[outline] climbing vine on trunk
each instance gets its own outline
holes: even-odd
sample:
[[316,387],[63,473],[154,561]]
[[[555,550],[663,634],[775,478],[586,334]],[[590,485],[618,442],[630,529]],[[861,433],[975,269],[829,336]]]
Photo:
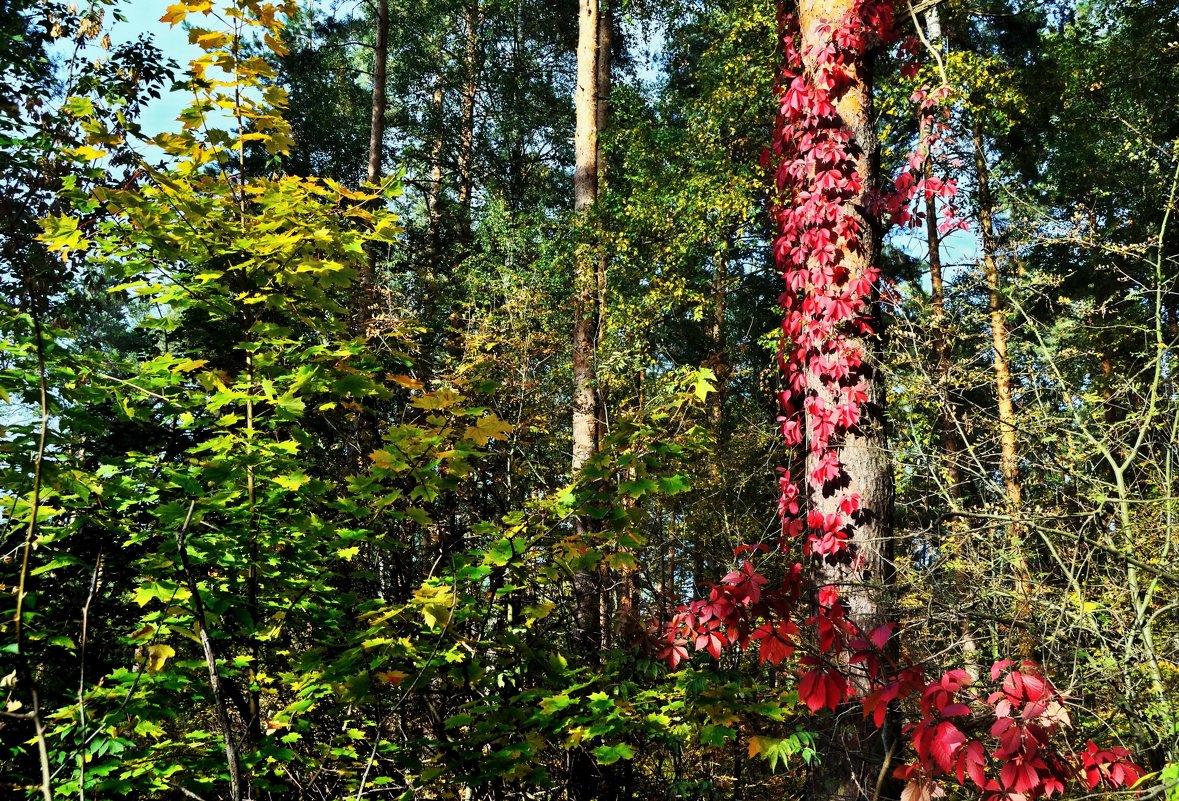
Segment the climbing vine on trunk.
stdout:
[[[773,145],[763,156],[774,177],[775,262],[786,286],[779,300],[784,313],[779,361],[785,385],[778,395],[780,431],[787,445],[806,454],[804,470],[779,468],[780,554],[802,553],[780,581],[773,582],[750,560],[723,578],[708,597],[681,607],[667,626],[663,657],[675,668],[694,648],[718,658],[725,646],[746,647],[756,640],[761,662],[778,665],[800,651],[798,697],[814,714],[858,702],[863,718],[880,728],[903,699],[916,699],[915,718],[903,726],[911,761],[891,771],[906,783],[903,801],[922,801],[945,794],[944,783],[954,781],[989,798],[1025,799],[1062,793],[1071,781],[1090,788],[1132,786],[1143,773],[1124,748],[1072,750],[1065,735],[1071,723],[1063,695],[1033,662],[998,661],[985,679],[956,669],[928,681],[920,666],[903,660],[893,640],[897,623],[880,617],[880,597],[865,600],[863,586],[887,581],[875,539],[889,524],[890,487],[866,497],[862,449],[882,423],[872,352],[881,334],[879,304],[887,289],[878,262],[880,239],[888,226],[926,224],[914,202],[943,199],[942,233],[966,225],[954,215],[955,180],[925,174],[925,160],[945,133],[942,107],[953,99],[949,84],[913,93],[923,120],[916,150],[893,182],[874,181],[875,145],[868,109],[874,53],[896,42],[893,4],[874,0],[827,3],[803,0],[799,15],[779,14],[784,56]],[[910,39],[899,44],[901,59],[914,57],[920,47]],[[816,588],[809,616],[800,606],[807,587]],[[772,550],[763,544],[737,548],[738,554]],[[892,754],[880,760],[882,767],[905,758]]]

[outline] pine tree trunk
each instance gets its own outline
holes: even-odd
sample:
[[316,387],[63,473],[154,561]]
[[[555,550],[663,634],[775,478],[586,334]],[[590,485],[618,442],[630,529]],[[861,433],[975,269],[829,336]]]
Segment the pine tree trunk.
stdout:
[[[572,359],[573,398],[572,423],[572,472],[576,475],[599,450],[595,354],[599,315],[598,256],[588,244],[581,244],[575,254]],[[597,200],[598,180],[598,63],[599,15],[598,0],[581,0],[577,57],[574,198],[575,212],[584,219],[589,215]],[[576,615],[575,638],[585,653],[596,652],[600,641],[600,627],[597,578],[594,571],[584,570],[575,575]],[[589,518],[580,515],[575,522],[576,534],[587,540],[593,524]]]
[[[865,359],[856,378],[864,384],[868,398],[862,406],[860,423],[844,435],[837,452],[849,485],[839,492],[811,490],[810,507],[826,514],[838,514],[840,501],[845,493],[859,493],[862,512],[854,519],[855,556],[851,560],[819,563],[815,575],[816,586],[837,586],[848,608],[848,616],[862,631],[869,631],[891,619],[888,593],[892,582],[893,479],[885,435],[883,378],[878,374],[883,343],[879,334],[869,337],[846,334],[849,344],[862,350]],[[851,711],[837,716],[823,734],[822,759],[812,776],[808,794],[816,801],[875,801],[889,787],[886,736],[895,734],[888,725],[880,730]],[[863,196],[848,202],[863,228],[858,247],[844,244],[840,262],[854,275],[877,262],[880,250],[880,225],[863,214],[870,204],[867,196],[878,184],[878,147],[872,121],[872,58],[870,53],[854,64],[849,86],[834,98],[837,115],[853,136],[849,151],[863,184]],[[804,69],[814,71],[813,52],[831,40],[823,25],[840,23],[858,4],[853,0],[801,0],[799,17]],[[837,405],[838,384],[825,382],[811,370],[807,370],[807,392],[821,397],[830,409]],[[845,670],[859,694],[867,691],[867,675],[847,664]],[[882,330],[878,303],[873,303],[874,331]],[[816,465],[816,454],[808,454],[808,474]]]
[[465,244],[471,241],[471,216],[470,209],[473,186],[472,172],[474,151],[475,125],[475,109],[478,91],[479,62],[478,57],[478,39],[479,27],[482,19],[479,0],[472,0],[468,8],[466,18],[466,38],[464,54],[464,68],[465,72],[461,114],[462,118],[458,157],[458,201],[460,209],[461,239]]
[[[958,462],[960,448],[958,441],[955,409],[950,384],[951,364],[948,345],[943,273],[940,250],[940,240],[937,224],[937,210],[935,196],[931,195],[926,198],[926,227],[928,244],[931,285],[931,333],[935,370],[936,389],[940,400],[939,417],[947,494],[955,501],[961,498],[961,478]],[[927,160],[926,167],[927,176],[932,174],[932,164]]]
[[1000,470],[1004,480],[1006,508],[1011,520],[1008,527],[1008,539],[1011,550],[1014,600],[1013,625],[1025,657],[1034,658],[1033,647],[1023,623],[1030,618],[1031,579],[1024,548],[1022,527],[1019,520],[1022,504],[1018,457],[1018,432],[1013,400],[1012,377],[1008,348],[1009,338],[1007,318],[997,257],[997,245],[994,224],[994,209],[982,127],[976,119],[972,128],[978,199],[978,212],[985,283],[987,287],[994,361],[993,365],[1000,438]]

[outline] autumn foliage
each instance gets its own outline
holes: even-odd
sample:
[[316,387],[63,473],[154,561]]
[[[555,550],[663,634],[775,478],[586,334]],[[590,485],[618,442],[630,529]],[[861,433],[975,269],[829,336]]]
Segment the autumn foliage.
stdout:
[[[895,179],[885,186],[868,186],[856,166],[854,135],[836,111],[839,98],[861,75],[870,53],[895,43],[894,10],[890,2],[859,0],[845,17],[819,25],[820,41],[800,43],[797,19],[780,14],[784,58],[774,143],[762,161],[771,170],[778,201],[771,210],[778,232],[772,251],[785,288],[779,300],[784,313],[779,363],[786,387],[778,394],[780,432],[787,445],[810,453],[805,476],[779,467],[780,555],[802,552],[780,580],[771,581],[749,560],[712,587],[708,598],[681,607],[667,626],[663,656],[674,669],[694,649],[718,658],[724,648],[757,646],[760,662],[778,666],[798,652],[798,697],[815,714],[853,701],[878,728],[902,705],[915,716],[903,726],[912,759],[893,773],[906,782],[903,801],[924,801],[945,795],[944,783],[954,782],[987,798],[1019,800],[1062,794],[1070,783],[1115,788],[1132,787],[1144,772],[1123,748],[1101,749],[1091,741],[1079,752],[1069,747],[1067,699],[1033,662],[996,661],[986,681],[961,668],[928,680],[921,666],[907,663],[890,643],[898,626],[891,622],[863,632],[850,618],[838,586],[817,586],[807,615],[800,604],[815,582],[808,564],[857,560],[855,536],[861,496],[847,490],[839,451],[843,436],[859,426],[869,394],[859,377],[867,356],[861,342],[879,335],[872,308],[886,290],[878,264],[862,264],[868,238],[880,235],[872,226],[917,225],[925,220],[914,204],[932,196],[944,200],[941,233],[965,226],[953,209],[956,181],[926,174],[925,159],[946,132],[940,108],[951,88],[921,89],[912,95],[921,119],[919,145]],[[914,75],[917,48],[911,38],[898,46],[906,75]],[[807,502],[815,492],[838,497],[838,511],[824,513]],[[764,546],[743,546],[738,552],[770,550]],[[829,391],[814,392],[815,379]]]

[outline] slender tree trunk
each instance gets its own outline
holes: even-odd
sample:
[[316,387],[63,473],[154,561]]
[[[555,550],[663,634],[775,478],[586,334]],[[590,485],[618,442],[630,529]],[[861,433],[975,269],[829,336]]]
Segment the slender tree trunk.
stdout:
[[[598,17],[596,105],[597,153],[597,192],[599,197],[606,187],[608,161],[602,149],[601,135],[607,130],[610,115],[611,75],[611,59],[613,43],[613,18],[610,0],[599,0]],[[615,628],[612,618],[616,609],[629,620],[633,611],[626,588],[633,584],[633,572],[624,567],[617,583],[621,595],[616,606],[610,588],[616,578],[604,563],[600,567],[599,616],[600,646],[603,653],[609,649]],[[595,282],[597,290],[598,318],[594,333],[594,347],[595,355],[606,323],[608,255],[604,249],[600,249],[596,266]],[[601,377],[595,374],[595,415],[599,447],[607,432],[608,417],[605,404],[606,394],[602,386]]]
[[[595,354],[600,311],[598,256],[588,244],[579,245],[574,261],[574,288],[572,366],[573,381],[572,470],[575,476],[598,451],[599,441]],[[597,200],[598,186],[598,145],[599,13],[598,0],[580,0],[577,58],[574,197],[575,212],[584,219],[589,215]],[[600,626],[597,579],[592,570],[578,572],[574,579],[577,611],[575,635],[584,652],[591,653],[599,647]],[[574,525],[580,538],[588,538],[592,524],[586,516],[579,516]]]
[[[422,256],[421,277],[423,288],[423,319],[428,332],[429,344],[424,348],[420,366],[421,379],[429,386],[440,367],[445,361],[449,338],[445,313],[440,303],[444,274],[442,247],[442,233],[443,219],[442,208],[444,187],[442,165],[445,148],[444,104],[445,100],[445,77],[440,63],[435,74],[429,109],[428,128],[429,141],[428,162],[429,169],[425,195],[426,217],[426,242]],[[438,533],[438,544],[447,538],[444,534]]]
[[[572,427],[573,445],[571,467],[576,476],[599,450],[601,419],[597,386],[596,355],[604,281],[604,258],[590,242],[579,243],[574,259],[573,339],[572,344]],[[575,139],[574,210],[583,223],[587,222],[598,199],[600,176],[599,134],[607,113],[600,95],[603,73],[608,87],[609,57],[600,46],[604,24],[599,0],[580,0],[579,9],[575,103]],[[601,570],[582,569],[574,577],[575,613],[575,644],[590,661],[599,655],[610,627],[604,618],[608,615]],[[583,748],[570,753],[570,794],[581,801],[604,801],[612,791],[609,768],[601,768]],[[591,517],[581,515],[574,521],[577,538],[589,545],[595,527]]]
[[445,80],[441,66],[435,76],[430,106],[430,118],[431,138],[429,160],[430,170],[426,196],[427,224],[427,247],[431,276],[435,277],[441,246],[442,200],[443,190],[442,165],[445,143],[443,117]]
[[1029,618],[1031,580],[1023,542],[1023,534],[1019,519],[1022,505],[1018,457],[1018,432],[1013,400],[1012,377],[1008,350],[1009,336],[1006,311],[997,259],[997,245],[994,224],[994,209],[982,127],[976,119],[971,127],[976,170],[979,222],[985,283],[987,287],[994,362],[994,374],[1000,438],[1000,468],[1004,481],[1007,512],[1011,519],[1008,529],[1009,544],[1012,552],[1012,569],[1015,601],[1013,624],[1018,631],[1021,647],[1027,657],[1033,657],[1031,641],[1026,631],[1020,624]]
[[[371,102],[369,151],[366,181],[373,183],[380,181],[383,174],[383,156],[387,107],[386,85],[387,81],[388,37],[389,21],[388,0],[376,0],[376,6],[373,84]],[[375,304],[376,265],[378,257],[377,249],[371,245],[368,249],[365,271],[359,278],[360,298],[361,305],[360,320],[362,327],[371,319]]]
[[177,550],[186,584],[192,599],[194,617],[198,635],[209,676],[210,691],[219,727],[221,731],[230,782],[229,795],[230,801],[240,801],[243,797],[243,782],[241,761],[238,746],[239,738],[233,727],[229,713],[229,702],[217,662],[211,639],[207,629],[207,620],[199,587],[188,556],[187,535],[195,507],[195,500],[190,505],[185,521],[176,535]]
[[466,38],[464,54],[464,68],[465,72],[461,114],[462,118],[458,157],[458,201],[460,209],[461,240],[469,244],[471,237],[471,218],[470,209],[473,186],[472,168],[473,164],[475,129],[475,111],[478,89],[479,62],[478,55],[478,35],[482,17],[479,0],[472,0],[466,13]]
[[371,183],[379,182],[383,173],[383,148],[387,108],[386,87],[387,81],[388,37],[389,19],[388,0],[376,0],[376,26],[374,48],[374,67],[370,127],[370,136],[367,180]]
[[708,362],[715,376],[715,391],[709,396],[708,415],[717,449],[717,458],[713,460],[713,478],[719,477],[718,464],[722,443],[722,416],[727,387],[729,370],[725,326],[728,272],[730,257],[731,243],[728,239],[713,257],[713,272],[711,280],[712,314],[708,331],[711,351]]
[[[931,283],[931,333],[935,370],[936,387],[940,400],[939,425],[941,433],[944,468],[948,494],[955,502],[961,498],[961,477],[958,464],[959,446],[957,433],[956,416],[950,382],[951,363],[948,345],[943,273],[940,251],[940,237],[938,232],[936,198],[931,195],[926,197],[926,225]],[[932,165],[927,159],[926,166],[926,176],[932,175]]]
[[[837,452],[849,485],[839,492],[811,491],[810,506],[826,515],[837,514],[844,493],[858,493],[862,510],[854,519],[854,559],[817,563],[815,579],[818,586],[837,586],[848,609],[848,616],[862,631],[870,631],[891,619],[888,593],[892,580],[892,554],[893,480],[885,433],[885,387],[879,372],[882,337],[847,335],[848,344],[864,353],[862,367],[848,380],[862,382],[868,396],[858,424],[844,435]],[[887,741],[894,733],[890,724],[879,730],[855,713],[838,714],[824,734],[823,760],[812,778],[809,795],[817,801],[849,800],[874,801],[886,790],[890,756]],[[843,243],[839,261],[853,276],[876,264],[880,250],[880,225],[863,213],[870,205],[868,196],[878,184],[878,147],[872,121],[872,55],[868,54],[853,63],[848,86],[834,98],[838,118],[853,137],[848,149],[862,183],[862,197],[847,201],[847,211],[857,217],[862,230],[858,244]],[[809,74],[815,69],[814,54],[831,40],[824,26],[839,23],[857,6],[855,0],[801,0],[799,18],[804,66]],[[821,398],[829,409],[838,405],[839,382],[826,383],[812,370],[806,370],[808,393]],[[850,680],[860,693],[867,691],[868,675],[845,665]],[[874,331],[881,331],[879,304],[874,302]],[[816,454],[808,453],[808,473],[816,467]],[[812,420],[807,419],[807,431],[813,430]]]

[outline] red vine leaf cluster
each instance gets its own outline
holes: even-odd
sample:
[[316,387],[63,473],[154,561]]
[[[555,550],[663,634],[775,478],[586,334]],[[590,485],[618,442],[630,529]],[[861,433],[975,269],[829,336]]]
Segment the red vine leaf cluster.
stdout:
[[[900,663],[889,645],[898,626],[892,622],[864,632],[850,619],[837,587],[821,586],[805,620],[797,607],[811,581],[803,562],[854,562],[856,521],[862,513],[862,497],[849,490],[840,456],[842,441],[866,418],[865,343],[877,335],[873,307],[882,285],[879,267],[864,259],[883,219],[894,226],[923,224],[922,200],[941,200],[941,233],[965,226],[952,206],[957,182],[932,175],[925,162],[948,135],[948,86],[914,92],[919,122],[918,147],[888,186],[868,186],[859,171],[855,136],[837,113],[841,95],[857,81],[869,52],[893,42],[893,6],[884,0],[858,0],[844,19],[818,25],[819,41],[799,50],[797,19],[781,16],[785,63],[779,83],[779,111],[772,148],[762,158],[772,170],[778,200],[771,211],[777,230],[772,252],[784,282],[780,363],[785,387],[778,395],[780,432],[788,446],[807,452],[805,476],[779,467],[780,552],[789,553],[800,539],[803,561],[793,563],[781,580],[771,581],[748,560],[710,588],[709,597],[680,607],[665,627],[661,657],[674,669],[695,650],[719,659],[725,648],[757,646],[760,662],[778,666],[799,652],[799,701],[813,712],[836,709],[850,699],[859,701],[863,717],[880,728],[901,700],[914,699],[922,717],[903,726],[913,757],[893,774],[907,782],[902,801],[929,801],[944,795],[947,780],[975,790],[987,801],[1021,801],[1060,794],[1070,782],[1115,788],[1132,786],[1143,773],[1124,748],[1101,749],[1091,743],[1079,754],[1070,749],[1064,736],[1071,723],[1063,696],[1033,663],[996,662],[987,688],[965,670],[952,670],[928,682],[920,666]],[[899,44],[905,76],[916,75],[917,44],[910,39]],[[824,512],[807,503],[818,492],[839,499]],[[770,550],[760,545],[737,548],[737,555]],[[798,620],[802,618],[809,637],[801,641]]]

